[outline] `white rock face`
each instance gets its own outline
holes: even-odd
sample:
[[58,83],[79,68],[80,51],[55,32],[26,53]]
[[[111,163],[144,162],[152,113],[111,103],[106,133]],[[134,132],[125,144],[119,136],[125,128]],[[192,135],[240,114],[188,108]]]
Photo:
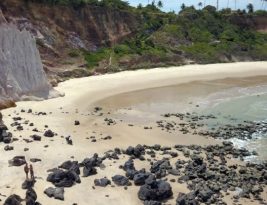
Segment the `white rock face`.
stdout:
[[25,30],[21,31],[19,30],[13,25],[6,23],[1,11],[0,12],[0,98],[10,98],[14,100],[19,100],[23,96],[34,96],[44,98],[48,98],[51,87],[48,82],[41,61],[39,52],[36,46],[36,43],[29,32]]

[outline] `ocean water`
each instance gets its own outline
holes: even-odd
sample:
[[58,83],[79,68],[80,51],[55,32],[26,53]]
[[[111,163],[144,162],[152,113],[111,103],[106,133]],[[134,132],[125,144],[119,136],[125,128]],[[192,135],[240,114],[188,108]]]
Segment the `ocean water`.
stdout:
[[[267,85],[255,85],[257,86],[241,87],[236,87],[213,93],[204,98],[199,101],[202,106],[202,110],[197,111],[203,114],[211,114],[216,115],[217,119],[208,121],[209,126],[220,126],[226,124],[235,124],[242,123],[245,121],[263,122],[267,122]],[[259,129],[253,136],[252,140],[247,140],[231,139],[235,146],[240,147],[244,147],[251,151],[255,150],[260,154],[256,158],[255,156],[248,158],[255,160],[267,160],[267,133],[263,134]]]
[[[129,122],[152,123],[161,115],[167,113],[178,113],[195,112],[200,115],[203,114],[207,115],[212,114],[218,117],[214,120],[206,120],[208,127],[221,126],[228,124],[234,124],[243,123],[244,121],[267,122],[267,76],[232,79],[231,78],[211,81],[197,81],[185,84],[149,89],[117,95],[104,100],[103,102],[98,102],[98,104],[108,107],[114,110],[115,115],[119,118]],[[230,139],[237,147],[244,147],[252,151],[257,151],[260,155],[250,160],[267,160],[267,135],[263,134],[259,131],[254,135],[252,140],[245,141],[236,139]]]

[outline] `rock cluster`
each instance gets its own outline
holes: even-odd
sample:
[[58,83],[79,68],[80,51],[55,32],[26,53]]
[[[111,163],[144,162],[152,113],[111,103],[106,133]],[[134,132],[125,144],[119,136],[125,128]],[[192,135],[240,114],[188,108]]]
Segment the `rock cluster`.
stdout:
[[[240,191],[238,195],[235,195],[233,200],[237,202],[239,198],[248,198],[262,202],[261,194],[266,186],[267,182],[267,163],[257,164],[248,163],[244,165],[227,165],[227,157],[242,158],[252,154],[244,149],[238,149],[234,148],[232,143],[226,141],[221,145],[211,145],[204,147],[193,145],[188,146],[180,145],[176,145],[173,147],[164,147],[159,145],[149,146],[143,145],[129,146],[125,151],[117,148],[112,151],[107,152],[103,157],[99,157],[97,153],[93,157],[84,159],[81,163],[74,161],[66,161],[57,168],[52,170],[47,179],[57,187],[69,187],[81,182],[79,177],[80,173],[79,168],[83,168],[83,176],[86,177],[97,174],[97,167],[102,166],[106,159],[119,160],[121,155],[130,157],[124,164],[118,167],[125,171],[125,175],[118,174],[113,176],[110,181],[108,178],[94,179],[94,185],[104,187],[114,184],[126,188],[132,184],[139,186],[138,197],[146,205],[161,205],[163,201],[170,199],[175,194],[177,198],[176,205],[193,204],[226,204],[223,200],[224,195],[236,190]],[[174,193],[171,184],[167,181],[170,176],[170,182],[185,184],[190,191],[189,193]],[[135,167],[135,160],[147,160],[150,165],[150,172],[145,169],[137,170]],[[48,196],[53,197],[51,193],[56,188],[51,188],[45,192]],[[185,159],[181,161],[178,152],[183,154]],[[161,159],[156,159],[161,155],[165,156]],[[172,162],[176,159],[175,163]]]

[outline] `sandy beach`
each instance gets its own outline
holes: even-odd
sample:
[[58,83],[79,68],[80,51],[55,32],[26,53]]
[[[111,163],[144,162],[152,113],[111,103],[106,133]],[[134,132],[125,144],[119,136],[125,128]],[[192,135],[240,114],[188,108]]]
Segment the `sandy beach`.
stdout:
[[[99,205],[108,203],[112,205],[139,205],[143,204],[137,197],[138,186],[130,186],[127,191],[120,187],[112,187],[92,189],[94,179],[106,176],[110,178],[116,173],[124,174],[118,167],[126,160],[122,158],[115,163],[111,161],[105,162],[106,170],[99,169],[96,176],[81,179],[83,183],[65,189],[65,201],[60,201],[48,197],[42,192],[52,184],[46,181],[47,170],[56,167],[67,160],[76,160],[81,161],[86,157],[90,157],[95,153],[103,153],[116,147],[126,148],[130,145],[134,146],[138,144],[170,146],[177,144],[188,145],[192,144],[203,145],[216,144],[220,141],[201,136],[184,135],[162,132],[153,125],[145,124],[154,128],[152,129],[144,129],[144,125],[138,124],[131,126],[122,120],[108,126],[104,118],[113,118],[110,109],[104,109],[96,113],[94,109],[99,101],[124,93],[198,81],[207,81],[228,78],[242,78],[267,75],[267,62],[247,62],[241,63],[217,64],[209,65],[194,65],[166,68],[158,68],[149,70],[127,71],[119,73],[69,80],[60,84],[56,89],[66,96],[38,102],[18,102],[17,107],[8,109],[2,111],[5,123],[13,134],[19,140],[12,143],[14,150],[9,152],[4,151],[4,144],[0,144],[0,174],[1,178],[0,185],[0,194],[8,196],[15,193],[24,196],[26,192],[20,188],[25,176],[22,167],[9,167],[7,162],[15,156],[23,155],[28,160],[32,158],[38,158],[43,161],[33,164],[37,181],[35,185],[35,189],[38,195],[38,200],[41,204],[58,205],[67,205],[76,203],[80,205],[92,204]],[[184,184],[173,185],[174,198],[167,202],[174,205],[178,192],[189,192]],[[18,131],[10,125],[14,122],[12,118],[17,116],[22,117],[23,131]],[[34,134],[41,135],[43,141],[27,143],[23,140]],[[58,135],[50,139],[43,136],[43,132],[49,128]],[[70,135],[73,141],[73,146],[67,145],[65,138]],[[239,203],[250,204],[254,203],[247,199],[241,199]],[[148,167],[149,164],[143,164],[136,163],[136,167]],[[103,140],[107,136],[111,136],[112,140]],[[75,120],[80,122],[79,126],[74,125]],[[46,115],[38,115],[39,112],[45,112]],[[32,109],[33,113],[28,113],[27,109]],[[33,128],[37,128],[38,132],[32,132]],[[97,142],[91,141],[93,135]],[[31,128],[28,123],[35,123]],[[267,200],[266,191],[263,198]],[[134,111],[128,110],[126,114]],[[0,199],[6,199],[0,195]],[[26,152],[25,148],[30,148]]]

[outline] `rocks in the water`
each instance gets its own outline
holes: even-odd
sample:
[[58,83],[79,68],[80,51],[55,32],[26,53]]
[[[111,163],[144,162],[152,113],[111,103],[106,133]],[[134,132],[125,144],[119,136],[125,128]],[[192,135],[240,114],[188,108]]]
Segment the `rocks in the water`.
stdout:
[[54,197],[55,199],[62,200],[63,202],[64,198],[64,188],[60,187],[62,188],[56,188],[50,187],[48,188],[43,192],[47,195],[47,196],[51,198],[52,197]]
[[131,185],[131,184],[128,178],[125,177],[121,175],[116,175],[112,177],[112,180],[116,185],[121,186],[127,186]]
[[9,160],[9,165],[12,166],[21,166],[25,164],[26,164],[25,156],[16,156],[11,160]]
[[106,187],[106,186],[111,184],[111,181],[109,179],[105,178],[100,178],[102,179],[95,179],[94,182],[95,186]]
[[15,194],[14,194],[10,196],[5,200],[4,205],[21,205],[22,200],[23,201],[21,197]]
[[152,176],[150,176],[146,181],[145,185],[141,186],[139,190],[138,195],[139,199],[144,201],[149,200],[153,200],[155,201],[164,200],[169,198],[173,196],[172,188],[169,183],[161,180],[157,180]]
[[44,136],[46,137],[50,137],[48,138],[54,137],[55,133],[53,131],[49,130],[45,131]]

